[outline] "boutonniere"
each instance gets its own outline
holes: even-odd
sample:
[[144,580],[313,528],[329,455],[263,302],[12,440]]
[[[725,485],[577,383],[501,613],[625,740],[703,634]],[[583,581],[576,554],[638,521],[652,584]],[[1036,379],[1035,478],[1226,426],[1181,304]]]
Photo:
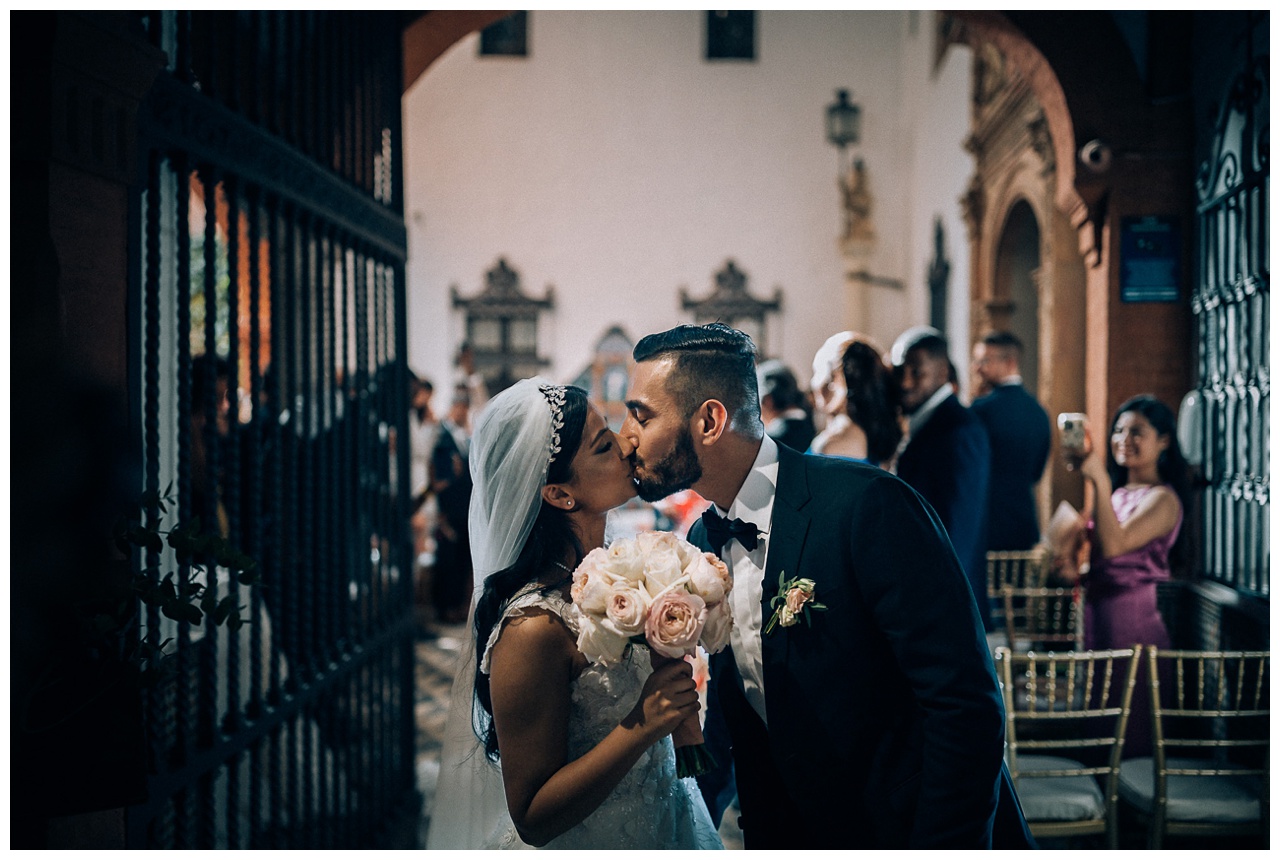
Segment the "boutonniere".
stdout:
[[776,627],[789,627],[795,625],[802,617],[807,625],[811,625],[811,611],[824,611],[828,608],[815,600],[815,582],[807,578],[794,578],[786,581],[784,572],[780,572],[778,594],[772,598],[771,607],[775,610],[763,632],[767,635]]

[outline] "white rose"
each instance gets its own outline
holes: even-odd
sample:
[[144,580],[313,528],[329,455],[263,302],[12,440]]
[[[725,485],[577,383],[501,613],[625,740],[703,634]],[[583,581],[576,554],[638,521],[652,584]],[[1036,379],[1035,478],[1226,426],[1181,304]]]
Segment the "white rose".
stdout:
[[574,573],[574,581],[571,587],[571,599],[585,613],[598,617],[604,615],[606,611],[608,595],[614,579],[610,574],[594,565],[589,555]]
[[696,558],[703,554],[702,550],[685,540],[677,538],[675,544],[678,553],[681,559],[682,564],[686,567]]
[[720,603],[725,597],[727,576],[721,574],[720,570],[708,560],[707,555],[699,553],[689,562],[684,571],[690,578],[690,585],[694,593],[702,597],[709,606]]
[[700,642],[707,652],[711,654],[718,653],[729,644],[731,632],[734,625],[732,613],[727,600],[710,607],[702,633]]
[[577,640],[577,649],[590,661],[608,666],[619,663],[628,645],[628,637],[616,633],[600,620],[584,614],[579,615],[579,632]]
[[635,541],[624,539],[614,540],[607,550],[592,550],[593,553],[599,552],[603,554],[600,566],[621,579],[634,583],[639,581],[644,575],[644,559]]
[[665,548],[675,549],[678,538],[670,532],[656,531],[646,531],[638,534],[635,540],[636,545],[642,555],[646,556]]
[[784,605],[778,608],[778,624],[782,627],[788,627],[794,625],[797,620],[794,612],[789,607]]
[[649,593],[652,595],[673,585],[684,576],[684,567],[675,546],[669,545],[656,545],[644,558],[645,577],[649,585]]
[[618,634],[628,637],[643,632],[647,615],[648,600],[643,590],[630,583],[619,581],[610,587],[606,603],[606,618],[610,625]]

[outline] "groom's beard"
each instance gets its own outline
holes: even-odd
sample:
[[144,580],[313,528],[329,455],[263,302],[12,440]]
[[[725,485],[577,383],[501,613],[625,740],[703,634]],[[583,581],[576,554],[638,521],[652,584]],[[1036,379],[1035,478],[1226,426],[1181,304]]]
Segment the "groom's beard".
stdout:
[[653,464],[641,463],[645,474],[636,478],[637,492],[641,499],[648,502],[655,502],[675,493],[689,488],[702,477],[702,470],[690,431],[685,427],[678,437],[672,452]]

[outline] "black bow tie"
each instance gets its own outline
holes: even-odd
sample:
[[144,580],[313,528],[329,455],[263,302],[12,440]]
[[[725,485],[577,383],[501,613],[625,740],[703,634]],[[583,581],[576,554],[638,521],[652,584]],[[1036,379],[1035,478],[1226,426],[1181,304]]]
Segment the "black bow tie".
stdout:
[[702,516],[709,544],[716,555],[720,554],[725,544],[731,539],[736,538],[747,551],[756,549],[761,531],[754,525],[737,518],[730,520],[718,514],[713,507],[708,507]]

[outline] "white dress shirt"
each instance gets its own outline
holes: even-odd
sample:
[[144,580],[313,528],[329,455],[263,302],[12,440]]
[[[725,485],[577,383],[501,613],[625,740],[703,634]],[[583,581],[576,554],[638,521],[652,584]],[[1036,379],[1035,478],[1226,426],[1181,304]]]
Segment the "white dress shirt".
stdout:
[[954,386],[948,382],[943,385],[914,412],[908,418],[908,436],[915,434],[925,425],[939,406],[944,401],[955,392]]
[[762,609],[763,581],[770,536],[771,519],[777,484],[778,464],[778,448],[773,439],[765,435],[752,468],[727,513],[715,505],[717,513],[753,524],[761,531],[757,548],[749,553],[737,539],[732,539],[722,548],[721,557],[728,566],[733,582],[730,599],[734,623],[730,642],[748,702],[767,725],[763,679],[762,633]]

